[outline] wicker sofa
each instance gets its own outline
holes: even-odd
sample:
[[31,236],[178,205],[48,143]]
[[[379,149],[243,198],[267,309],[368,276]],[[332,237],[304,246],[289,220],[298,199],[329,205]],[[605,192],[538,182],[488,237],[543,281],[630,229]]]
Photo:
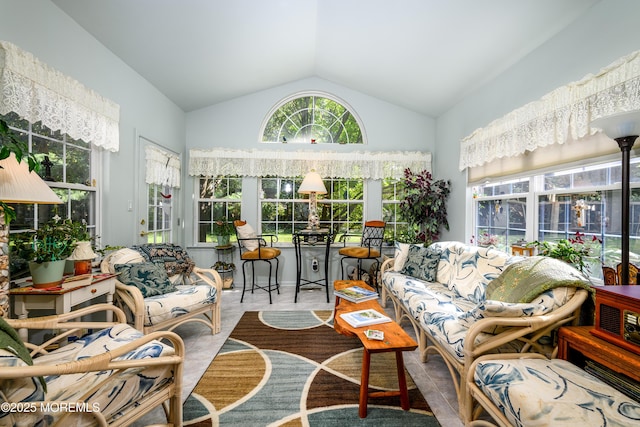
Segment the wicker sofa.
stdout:
[[182,247],[172,244],[143,244],[117,250],[106,256],[101,263],[101,272],[119,273],[114,302],[124,310],[128,317],[128,321],[137,329],[146,333],[158,330],[171,330],[187,322],[200,322],[210,328],[213,334],[220,332],[221,324],[221,313],[220,308],[223,282],[218,272],[213,269],[198,268]]
[[[423,362],[427,362],[428,354],[434,352],[441,355],[449,368],[458,397],[460,414],[464,419],[471,398],[466,390],[465,373],[473,361],[482,354],[500,352],[536,352],[549,354],[554,352],[553,331],[563,324],[575,321],[588,294],[589,285],[578,271],[561,261],[543,257],[515,257],[493,248],[476,247],[459,242],[437,242],[426,248],[414,245],[396,244],[395,257],[384,262],[382,266],[382,302],[392,301],[397,322],[408,320],[414,328]],[[514,293],[523,292],[525,287],[530,295],[513,300]],[[490,289],[492,299],[486,296]],[[523,284],[519,288],[511,284]]]
[[[164,404],[168,425],[182,425],[182,374],[184,355],[184,345],[180,337],[173,332],[161,331],[146,335],[127,324],[124,312],[111,304],[98,304],[65,314],[25,319],[8,319],[0,321],[0,331],[2,346],[0,350],[0,426],[28,426],[127,426],[159,405]],[[16,331],[19,327],[31,330],[58,330],[54,337],[39,345],[21,343]],[[94,316],[107,310],[111,311],[116,320],[112,322],[82,322],[82,316]],[[69,336],[81,336],[77,340],[67,343]],[[87,329],[95,332],[82,335]]]

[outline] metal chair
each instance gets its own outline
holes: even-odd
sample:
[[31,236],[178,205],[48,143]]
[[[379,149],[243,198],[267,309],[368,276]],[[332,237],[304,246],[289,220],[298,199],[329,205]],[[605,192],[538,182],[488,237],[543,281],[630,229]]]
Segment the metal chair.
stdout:
[[[342,279],[344,279],[344,261],[350,259],[357,259],[357,279],[361,280],[362,260],[374,260],[376,266],[375,271],[377,275],[379,269],[380,263],[381,250],[384,238],[385,222],[378,220],[366,221],[362,234],[355,235],[346,233],[341,236],[339,240],[343,242],[344,247],[339,250],[339,253],[342,257],[340,262],[342,273]],[[356,236],[361,238],[360,246],[346,246],[348,238]]]
[[[234,224],[238,244],[240,251],[240,258],[243,262],[242,266],[243,280],[243,289],[240,303],[242,303],[246,289],[246,272],[245,267],[247,263],[251,263],[252,279],[251,293],[253,293],[255,288],[266,290],[269,294],[269,302],[272,303],[271,291],[275,289],[279,295],[279,289],[278,276],[280,249],[273,247],[273,243],[279,241],[275,235],[256,235],[255,231],[244,221],[235,219]],[[267,286],[256,285],[255,262],[264,262],[269,265],[268,284]],[[272,286],[272,263],[275,259],[275,263],[274,288]]]

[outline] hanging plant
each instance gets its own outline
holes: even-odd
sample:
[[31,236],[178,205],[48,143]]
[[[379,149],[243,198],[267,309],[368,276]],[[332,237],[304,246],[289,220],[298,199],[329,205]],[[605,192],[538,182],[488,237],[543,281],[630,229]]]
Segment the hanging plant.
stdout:
[[442,227],[449,231],[447,216],[446,201],[450,193],[450,181],[444,180],[433,180],[432,174],[425,170],[415,173],[408,168],[404,172],[405,194],[400,206],[404,218],[412,227],[415,234],[415,241],[423,242],[427,245],[437,241]]

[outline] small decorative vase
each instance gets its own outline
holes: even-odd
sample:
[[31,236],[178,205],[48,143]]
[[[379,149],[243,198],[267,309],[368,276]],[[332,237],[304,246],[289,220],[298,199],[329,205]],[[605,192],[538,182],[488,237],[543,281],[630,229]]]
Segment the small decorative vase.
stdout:
[[29,262],[29,266],[32,278],[33,286],[37,288],[48,288],[57,286],[62,282],[66,260],[59,260],[57,261],[53,261],[38,263],[33,261]]

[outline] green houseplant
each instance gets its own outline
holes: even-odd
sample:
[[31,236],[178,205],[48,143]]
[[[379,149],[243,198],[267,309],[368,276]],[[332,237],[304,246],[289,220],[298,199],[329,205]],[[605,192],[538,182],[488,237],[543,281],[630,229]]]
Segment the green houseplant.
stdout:
[[449,231],[447,215],[446,201],[450,193],[450,182],[445,180],[433,180],[432,174],[425,170],[415,173],[408,168],[404,172],[405,194],[400,206],[405,219],[412,226],[416,241],[423,242],[427,245],[437,241],[442,227]]
[[584,234],[580,232],[576,232],[573,238],[566,239],[562,239],[555,241],[535,241],[527,244],[527,246],[536,248],[538,255],[546,256],[562,260],[574,266],[587,277],[590,272],[590,260],[597,259],[596,249],[601,246],[602,241],[595,236],[590,240],[586,239]]
[[35,232],[33,236],[33,251],[32,260],[29,265],[34,287],[48,287],[57,285],[62,279],[64,272],[66,262],[66,258],[70,256],[74,249],[77,241],[75,236],[78,236],[77,231],[81,226],[69,219],[62,220],[59,216],[55,216],[52,220],[41,225]]
[[235,233],[235,229],[233,225],[225,220],[218,220],[213,223],[212,232],[216,237],[219,246],[228,246],[230,243],[230,237]]

